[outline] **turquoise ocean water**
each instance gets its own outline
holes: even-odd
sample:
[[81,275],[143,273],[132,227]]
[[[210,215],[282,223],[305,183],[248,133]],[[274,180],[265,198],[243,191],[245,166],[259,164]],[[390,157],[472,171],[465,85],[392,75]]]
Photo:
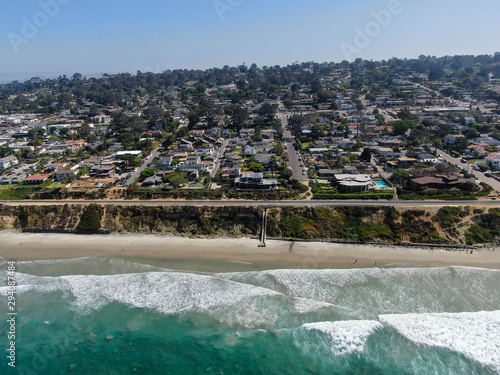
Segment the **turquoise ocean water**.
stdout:
[[[84,258],[76,260],[17,262],[16,369],[10,368],[5,353],[0,359],[0,374],[314,374],[500,374],[500,271],[459,267],[441,268],[402,268],[335,270],[261,270],[245,264],[176,261],[151,263],[113,259]],[[8,353],[6,263],[2,261],[3,285],[0,289],[0,351]]]

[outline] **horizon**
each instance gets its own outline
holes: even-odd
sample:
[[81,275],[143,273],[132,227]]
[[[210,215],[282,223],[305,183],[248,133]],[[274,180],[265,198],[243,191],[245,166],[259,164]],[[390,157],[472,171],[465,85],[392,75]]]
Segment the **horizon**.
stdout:
[[430,56],[491,54],[499,48],[495,37],[500,31],[500,26],[495,19],[500,10],[500,3],[492,0],[484,0],[481,7],[464,0],[457,1],[445,0],[438,4],[429,1],[393,0],[377,1],[358,0],[349,4],[327,3],[317,0],[306,3],[296,0],[269,4],[261,0],[250,2],[242,0],[193,0],[182,3],[169,1],[158,4],[151,0],[139,4],[128,0],[102,3],[92,0],[82,3],[71,0],[40,0],[28,2],[4,5],[5,22],[0,25],[0,52],[5,59],[0,69],[0,82],[22,81],[37,76],[50,78],[71,72],[88,75],[146,72],[160,73],[166,70],[185,69],[207,70],[213,67],[232,66],[255,63],[259,66],[285,66],[297,61],[333,62],[352,61],[358,58],[377,61],[393,58],[416,58],[420,55]]
[[[0,73],[0,85],[4,85],[16,82],[23,82],[28,81],[33,78],[39,78],[43,80],[50,79],[57,79],[58,77],[66,75],[66,77],[70,78],[77,73],[82,74],[83,77],[87,79],[94,78],[100,78],[105,74],[112,75],[127,74],[136,75],[138,71],[133,72],[131,71],[107,72],[96,73],[69,71],[61,71],[57,72],[45,72],[23,73]],[[141,71],[141,73],[147,73],[160,74],[169,70],[173,71],[186,69],[191,70],[199,70],[204,71],[215,68],[221,69],[225,66],[221,65],[222,66],[214,66],[201,69],[190,69],[181,67],[171,68],[166,68],[160,71],[155,71],[149,70]],[[337,64],[343,61],[338,61],[320,62],[311,60],[309,61],[298,61],[278,66],[283,67],[295,64],[305,64],[309,63],[328,64]],[[477,55],[469,54],[433,56],[429,55],[425,55],[423,56],[439,59],[446,57],[461,56],[477,56],[484,55],[493,56],[500,51],[494,51],[496,52]],[[392,57],[386,60],[396,59],[407,60],[418,59],[418,57]],[[265,67],[275,66],[277,65],[266,64],[262,65],[256,65],[261,69]],[[385,60],[386,59],[376,60],[361,59],[364,61],[372,61],[377,63]],[[15,78],[10,80],[2,77],[12,76],[22,77],[24,78]],[[236,67],[242,64],[238,64],[230,67]],[[247,66],[254,64],[250,63]]]

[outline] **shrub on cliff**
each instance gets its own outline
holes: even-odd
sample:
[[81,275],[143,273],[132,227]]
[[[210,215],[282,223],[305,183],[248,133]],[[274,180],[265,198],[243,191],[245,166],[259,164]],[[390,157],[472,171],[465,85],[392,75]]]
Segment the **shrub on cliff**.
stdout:
[[95,204],[90,204],[86,209],[82,215],[79,223],[76,228],[77,231],[96,231],[101,229],[102,209],[99,205]]

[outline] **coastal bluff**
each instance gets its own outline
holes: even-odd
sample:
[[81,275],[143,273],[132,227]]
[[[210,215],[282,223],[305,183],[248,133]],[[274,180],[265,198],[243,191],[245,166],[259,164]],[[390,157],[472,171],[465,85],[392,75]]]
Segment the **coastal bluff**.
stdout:
[[[500,208],[487,209],[470,206],[459,206],[406,208],[380,207],[375,205],[367,207],[286,207],[267,210],[266,231],[267,238],[278,238],[312,240],[334,240],[364,243],[397,244],[427,244],[456,245],[497,244],[500,239]],[[167,234],[189,237],[232,237],[257,236],[261,234],[264,209],[257,207],[173,206],[122,206],[93,204],[87,205],[68,204],[64,205],[0,206],[0,230],[62,230],[75,232],[93,230],[115,233]]]

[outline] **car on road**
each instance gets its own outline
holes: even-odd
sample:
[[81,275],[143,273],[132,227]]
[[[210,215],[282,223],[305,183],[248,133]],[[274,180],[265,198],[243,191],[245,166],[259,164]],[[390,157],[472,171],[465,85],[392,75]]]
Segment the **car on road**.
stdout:
[[302,175],[306,175],[306,171],[304,169],[302,172]]

